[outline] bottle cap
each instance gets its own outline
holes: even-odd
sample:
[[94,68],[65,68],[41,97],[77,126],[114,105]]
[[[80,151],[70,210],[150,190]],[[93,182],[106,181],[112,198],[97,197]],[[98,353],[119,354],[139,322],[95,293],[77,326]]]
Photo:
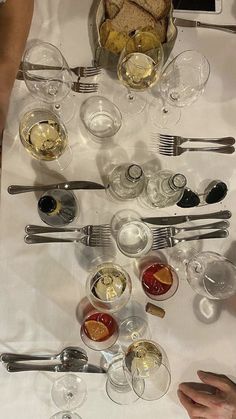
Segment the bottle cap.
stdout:
[[182,174],[176,173],[178,174],[175,174],[172,178],[173,186],[174,184],[175,188],[180,189],[184,188],[186,185],[187,181],[186,177]]
[[129,180],[135,182],[139,180],[142,176],[143,175],[143,171],[142,169],[139,165],[133,164],[129,166],[127,170],[127,176]]
[[38,202],[38,207],[41,212],[49,214],[56,210],[57,205],[57,201],[51,196],[44,196],[40,198]]

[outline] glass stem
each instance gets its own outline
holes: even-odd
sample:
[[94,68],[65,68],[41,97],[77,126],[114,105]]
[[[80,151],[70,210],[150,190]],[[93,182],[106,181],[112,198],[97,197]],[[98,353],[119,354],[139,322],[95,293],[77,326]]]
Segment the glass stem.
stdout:
[[132,102],[135,100],[135,96],[129,88],[127,88],[128,94],[127,96],[129,101]]

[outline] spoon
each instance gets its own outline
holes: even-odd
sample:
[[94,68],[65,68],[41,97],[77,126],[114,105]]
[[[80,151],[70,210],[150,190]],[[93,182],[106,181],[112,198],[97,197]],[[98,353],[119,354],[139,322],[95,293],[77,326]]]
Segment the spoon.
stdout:
[[55,360],[59,359],[63,364],[67,364],[77,360],[81,362],[81,364],[85,364],[84,365],[88,362],[88,358],[86,353],[82,348],[76,347],[65,347],[60,353],[53,355],[29,355],[21,354],[5,353],[1,354],[0,359],[3,363],[4,362],[25,361],[26,360],[32,361],[37,360],[37,361],[42,360]]

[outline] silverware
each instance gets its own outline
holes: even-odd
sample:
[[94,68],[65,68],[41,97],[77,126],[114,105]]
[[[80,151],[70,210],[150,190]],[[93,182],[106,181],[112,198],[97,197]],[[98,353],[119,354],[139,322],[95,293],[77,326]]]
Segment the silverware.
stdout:
[[96,236],[98,235],[85,236],[81,238],[60,238],[44,236],[34,235],[26,235],[24,238],[25,243],[30,244],[51,243],[80,243],[86,246],[91,247],[109,247],[112,243],[110,235],[106,234],[102,234],[104,235]]
[[16,194],[29,192],[36,191],[45,191],[53,189],[70,190],[77,190],[81,189],[92,190],[106,189],[106,187],[105,186],[95,182],[85,181],[67,181],[69,182],[55,184],[45,185],[24,186],[22,185],[10,185],[8,188],[8,193],[11,194]]
[[[77,67],[73,67],[69,69],[77,76],[80,77],[88,77],[95,76],[101,73],[101,67],[87,66],[88,67],[78,66]],[[30,70],[60,70],[60,67],[52,66],[48,66],[36,64],[33,64],[27,63],[27,68]],[[19,70],[19,72],[23,73],[23,63],[21,62]]]
[[82,227],[71,227],[63,228],[51,227],[47,227],[35,225],[27,225],[25,228],[25,232],[28,234],[34,234],[49,233],[70,232],[81,233],[85,235],[91,235],[95,236],[106,235],[104,234],[110,235],[110,226],[109,224],[106,224],[102,225],[89,225]]
[[161,145],[167,145],[167,146],[171,145],[175,145],[177,146],[182,144],[186,142],[204,142],[202,143],[211,142],[217,144],[226,145],[230,146],[235,144],[235,138],[231,137],[211,138],[189,138],[173,135],[161,134],[161,133],[157,135],[153,134],[153,140],[157,142],[154,144],[158,146]]
[[211,152],[225,154],[233,154],[235,150],[236,149],[232,146],[212,147],[188,147],[184,148],[180,146],[173,143],[174,144],[169,143],[171,144],[159,144],[157,147],[157,152],[162,155],[169,156],[179,156],[184,153],[187,152]]
[[[71,86],[71,90],[78,93],[88,93],[97,92],[98,88],[98,83],[88,83],[80,82],[80,81],[79,77],[78,80],[76,82],[72,82]],[[47,80],[43,77],[41,76],[37,76],[35,73],[35,78],[31,77],[31,80],[36,80],[34,81],[41,82],[45,81]],[[19,80],[23,81],[24,79],[23,72],[18,72],[16,78],[18,80]],[[61,80],[53,79],[51,80],[59,83],[63,83],[62,82]]]
[[198,21],[191,20],[179,18],[175,18],[174,22],[177,26],[188,27],[200,27],[212,29],[220,30],[236,34],[236,25],[225,25],[213,24],[205,23]]
[[157,238],[153,241],[152,250],[156,250],[166,248],[173,247],[179,243],[188,241],[208,239],[219,238],[224,238],[228,236],[228,230],[216,230],[216,231],[209,233],[201,235],[197,235],[178,239],[173,237],[163,237]]
[[144,222],[157,225],[173,225],[195,220],[206,219],[227,219],[231,218],[232,214],[231,212],[227,210],[222,210],[224,211],[220,211],[212,213],[193,215],[188,215],[160,217],[145,217],[141,218]]
[[79,361],[81,364],[81,366],[88,363],[88,359],[87,355],[84,349],[77,347],[65,347],[60,353],[52,355],[32,355],[26,354],[6,353],[2,353],[0,357],[0,360],[5,363],[17,361],[27,361],[25,360],[31,361],[38,360],[36,361],[43,360],[60,360],[63,364],[74,361],[72,362]]
[[6,364],[7,371],[9,372],[13,372],[36,371],[42,371],[57,372],[61,372],[65,373],[68,372],[91,373],[105,373],[105,370],[101,368],[91,364],[87,364],[83,366],[77,365],[78,364],[66,365],[61,364],[53,365],[40,365],[21,363],[13,362],[9,362],[11,363]]
[[220,222],[215,222],[213,223],[195,226],[182,228],[172,227],[152,228],[151,228],[153,236],[153,238],[166,237],[174,236],[179,233],[183,232],[190,231],[205,229],[227,229],[230,225],[228,221],[218,221]]

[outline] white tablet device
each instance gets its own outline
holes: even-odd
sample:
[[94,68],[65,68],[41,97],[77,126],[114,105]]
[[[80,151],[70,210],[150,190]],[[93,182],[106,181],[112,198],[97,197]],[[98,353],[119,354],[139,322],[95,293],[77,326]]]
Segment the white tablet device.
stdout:
[[222,0],[172,0],[173,2],[174,7],[175,11],[184,12],[189,12],[208,13],[220,13],[222,9]]

